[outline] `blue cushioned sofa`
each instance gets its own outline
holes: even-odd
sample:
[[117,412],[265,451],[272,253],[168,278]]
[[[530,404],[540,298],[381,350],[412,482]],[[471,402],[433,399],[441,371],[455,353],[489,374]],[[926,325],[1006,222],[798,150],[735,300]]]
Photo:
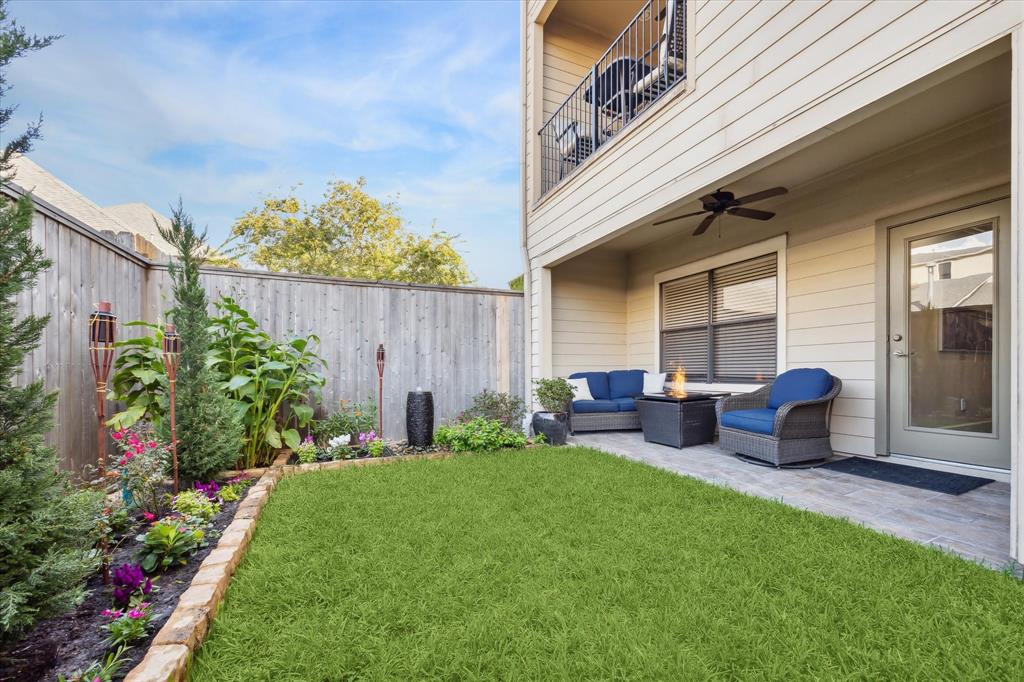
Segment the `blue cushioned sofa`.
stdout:
[[724,398],[717,403],[716,410],[719,422],[719,447],[776,466],[780,466],[824,458],[832,455],[829,425],[832,402],[842,389],[842,382],[822,368],[801,368],[787,371],[780,375],[770,384],[751,393]]
[[609,372],[580,372],[569,375],[570,379],[586,378],[593,400],[573,400],[569,407],[569,427],[571,434],[579,431],[636,430],[641,428],[635,398],[642,395],[645,370],[617,370]]

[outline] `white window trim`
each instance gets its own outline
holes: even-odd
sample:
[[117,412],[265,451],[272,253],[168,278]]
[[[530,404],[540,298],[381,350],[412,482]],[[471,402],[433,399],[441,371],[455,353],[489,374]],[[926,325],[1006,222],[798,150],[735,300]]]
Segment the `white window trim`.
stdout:
[[[784,234],[766,240],[711,256],[670,269],[656,273],[653,278],[654,290],[654,322],[655,326],[654,345],[655,371],[660,371],[661,313],[661,283],[773,253],[777,254],[777,294],[776,307],[777,329],[777,373],[781,374],[786,369],[787,291],[787,272],[786,255],[788,234]],[[684,387],[689,390],[699,390],[741,392],[749,392],[760,388],[762,384],[705,383],[688,381]]]

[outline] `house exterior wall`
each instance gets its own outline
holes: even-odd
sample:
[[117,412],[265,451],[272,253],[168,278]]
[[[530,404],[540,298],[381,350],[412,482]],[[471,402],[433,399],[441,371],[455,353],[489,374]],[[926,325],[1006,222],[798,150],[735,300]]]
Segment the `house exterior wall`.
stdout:
[[[532,292],[531,329],[541,329],[542,269],[626,231],[664,210],[668,204],[693,196],[751,166],[765,163],[833,132],[826,127],[855,112],[866,112],[872,103],[1000,37],[1020,23],[1024,4],[960,2],[923,3],[905,2],[690,2],[694,63],[687,88],[679,88],[640,117],[568,179],[542,199],[538,196],[537,132],[543,122],[543,103],[532,94],[544,89],[544,21],[556,3],[537,0],[524,7],[523,45],[525,68],[524,145],[524,225]],[[535,356],[530,366],[541,371],[548,360]],[[532,350],[539,353],[543,343],[536,343]]]
[[557,376],[565,376],[578,371],[607,371],[624,368],[628,361],[627,348],[626,262],[619,254],[598,252],[586,255],[554,270],[551,276],[552,304],[552,333],[551,372]]
[[834,407],[832,443],[837,452],[870,456],[876,453],[874,434],[875,364],[875,328],[886,321],[877,319],[875,287],[875,223],[885,217],[1009,182],[1009,110],[1001,107],[957,128],[957,132],[943,131],[838,172],[779,208],[779,215],[766,225],[732,218],[720,239],[713,228],[698,240],[685,236],[659,242],[628,255],[627,326],[627,366],[658,371],[655,277],[659,272],[776,235],[786,235],[784,367],[823,367],[844,381],[844,388]]

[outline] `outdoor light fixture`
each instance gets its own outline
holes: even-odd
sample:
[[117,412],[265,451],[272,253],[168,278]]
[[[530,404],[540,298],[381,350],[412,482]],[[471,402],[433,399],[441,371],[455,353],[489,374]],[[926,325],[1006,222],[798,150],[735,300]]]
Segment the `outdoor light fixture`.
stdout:
[[164,333],[162,346],[163,354],[163,360],[169,383],[169,409],[171,444],[173,468],[173,491],[175,495],[179,492],[179,465],[177,447],[175,412],[175,396],[176,376],[180,360],[181,342],[181,336],[176,332],[174,324],[167,324]]
[[382,408],[383,376],[385,364],[385,352],[384,345],[380,344],[376,351],[376,362],[378,374],[378,437],[383,438],[383,412]]
[[89,317],[89,343],[90,359],[96,385],[96,408],[98,421],[97,436],[98,451],[97,452],[99,475],[104,477],[106,462],[106,425],[105,421],[107,381],[115,354],[116,326],[117,318],[111,311],[111,302],[101,301]]

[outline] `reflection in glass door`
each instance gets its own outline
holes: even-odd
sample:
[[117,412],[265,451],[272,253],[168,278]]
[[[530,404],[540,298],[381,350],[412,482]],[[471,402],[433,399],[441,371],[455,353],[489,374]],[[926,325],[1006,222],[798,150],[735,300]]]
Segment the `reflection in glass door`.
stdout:
[[910,287],[908,307],[910,427],[993,433],[993,302],[994,282],[993,231],[991,223],[913,240],[909,243],[909,263]]
[[1000,468],[1009,468],[1009,384],[1005,376],[1009,370],[1008,293],[1002,280],[1009,271],[1008,248],[1009,203],[1002,200],[891,228],[889,235],[888,406],[889,452],[907,455]]

